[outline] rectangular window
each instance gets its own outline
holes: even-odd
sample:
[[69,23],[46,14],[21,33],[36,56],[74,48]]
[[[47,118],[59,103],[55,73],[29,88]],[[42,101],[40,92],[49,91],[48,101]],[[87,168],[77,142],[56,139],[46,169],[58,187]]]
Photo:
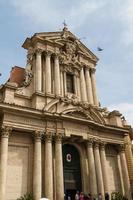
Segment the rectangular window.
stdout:
[[70,93],[74,93],[74,76],[68,73],[66,74],[66,78],[67,92]]

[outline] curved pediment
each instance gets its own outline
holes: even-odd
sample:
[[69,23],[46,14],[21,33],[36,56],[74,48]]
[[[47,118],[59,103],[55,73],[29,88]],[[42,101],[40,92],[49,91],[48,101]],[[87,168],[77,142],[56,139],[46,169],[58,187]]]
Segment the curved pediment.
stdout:
[[73,108],[65,110],[60,114],[63,114],[71,116],[78,118],[82,118],[92,120],[94,119],[90,118],[92,117],[87,114],[89,113],[84,110],[85,109],[79,108],[75,107],[77,108]]
[[62,101],[58,99],[54,99],[54,100],[50,102],[44,107],[43,111],[54,113],[56,113],[60,115],[72,116],[76,118],[90,120],[101,124],[105,124],[105,120],[101,112],[101,111],[89,104],[84,104],[80,102],[79,105],[65,104],[65,102],[60,102]]
[[76,117],[83,119],[83,118],[86,119],[93,121],[94,121],[101,124],[105,124],[105,122],[104,117],[98,112],[100,111],[97,111],[91,107],[92,108],[86,109],[85,109],[81,107],[74,107],[76,108],[67,109],[61,112],[63,113],[60,114],[63,114],[75,117],[78,118]]

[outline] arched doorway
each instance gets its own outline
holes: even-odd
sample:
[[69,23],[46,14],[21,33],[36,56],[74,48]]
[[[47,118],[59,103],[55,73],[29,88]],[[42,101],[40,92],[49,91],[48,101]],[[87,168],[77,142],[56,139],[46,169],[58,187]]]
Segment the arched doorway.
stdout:
[[82,190],[81,177],[80,159],[80,156],[78,150],[73,145],[69,144],[64,144],[63,147],[63,163],[64,181],[64,189],[66,196],[70,196],[72,200],[74,199],[75,194],[77,190],[81,191]]

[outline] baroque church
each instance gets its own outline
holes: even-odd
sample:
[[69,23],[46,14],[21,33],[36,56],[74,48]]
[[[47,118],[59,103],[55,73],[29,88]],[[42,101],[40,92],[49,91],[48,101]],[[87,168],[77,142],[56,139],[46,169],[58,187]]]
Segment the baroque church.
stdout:
[[11,71],[9,79],[6,83],[0,86],[0,200],[14,200],[27,193],[31,193],[35,200],[39,200],[44,197],[50,200],[64,200],[64,196],[70,196],[72,200],[77,190],[89,194],[90,192],[95,199],[100,192],[104,198],[105,193],[119,192],[131,200],[131,194],[133,191],[133,163],[131,142],[132,136],[132,128],[126,122],[122,114],[115,110],[111,112],[100,106],[97,91],[95,75],[98,58],[73,34],[65,27],[61,32],[50,32],[36,33],[32,37],[25,40],[22,47],[27,50],[27,63],[25,68],[14,66]]

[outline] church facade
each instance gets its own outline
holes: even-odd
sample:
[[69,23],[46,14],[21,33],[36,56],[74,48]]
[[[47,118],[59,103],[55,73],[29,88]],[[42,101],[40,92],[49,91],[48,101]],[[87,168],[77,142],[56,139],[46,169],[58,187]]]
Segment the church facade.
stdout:
[[[79,39],[65,27],[61,32],[52,32],[36,33],[32,37],[25,40],[23,46],[27,51],[27,63],[25,69],[17,66],[12,68],[11,74],[9,79],[5,84],[0,87],[0,123],[1,129],[0,136],[0,200],[14,200],[27,193],[33,194],[35,200],[45,197],[51,200],[63,200],[65,195],[70,195],[72,200],[77,190],[92,194],[96,198],[99,192],[104,196],[105,193],[119,192],[127,197],[131,200],[132,172],[132,155],[130,143],[130,129],[127,125],[125,120],[118,111],[109,112],[106,108],[102,108],[99,104],[96,88],[95,72],[98,59]],[[125,147],[125,141],[129,140],[127,143],[128,148]]]

